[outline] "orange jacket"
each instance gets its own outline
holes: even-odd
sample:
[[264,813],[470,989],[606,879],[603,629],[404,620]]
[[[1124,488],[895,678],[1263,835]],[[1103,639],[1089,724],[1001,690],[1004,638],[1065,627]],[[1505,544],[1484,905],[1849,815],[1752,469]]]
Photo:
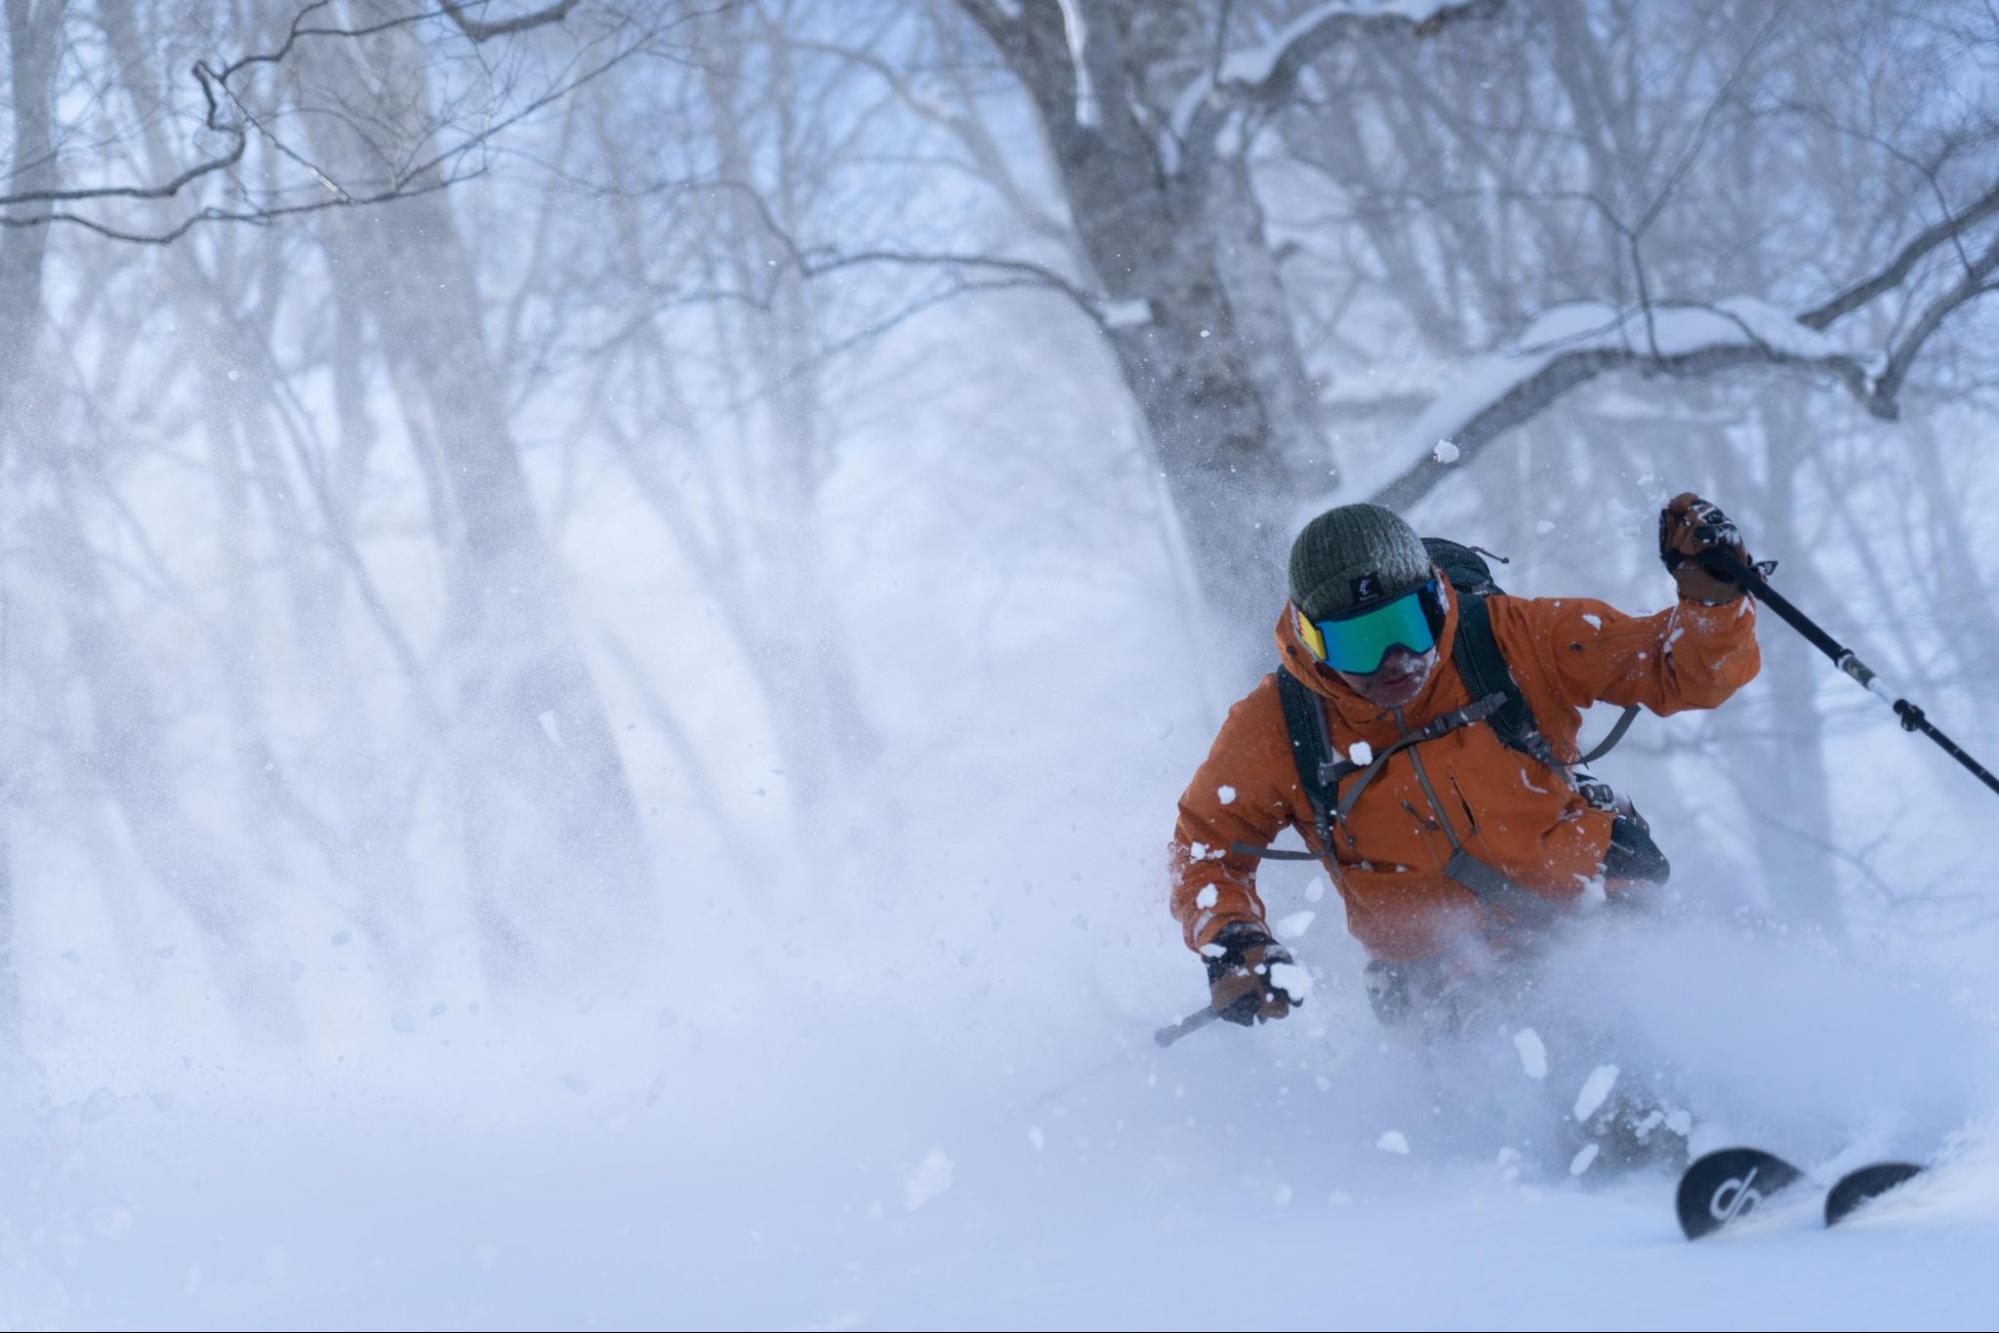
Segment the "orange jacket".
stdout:
[[[1484,906],[1442,872],[1452,848],[1417,776],[1411,753],[1418,755],[1452,827],[1470,855],[1551,900],[1575,899],[1601,873],[1613,815],[1590,807],[1567,777],[1502,744],[1491,725],[1480,721],[1391,757],[1334,834],[1335,884],[1344,899],[1349,929],[1372,957],[1403,961],[1437,953],[1462,932],[1486,927]],[[1760,669],[1751,600],[1711,607],[1691,601],[1640,619],[1588,598],[1530,599],[1495,594],[1487,599],[1499,648],[1555,756],[1574,763],[1582,708],[1596,702],[1642,705],[1659,714],[1719,705]],[[1265,848],[1287,826],[1298,829],[1313,852],[1325,855],[1298,780],[1274,673],[1232,707],[1206,759],[1181,798],[1171,853],[1171,905],[1190,947],[1198,950],[1231,922],[1264,920],[1254,859],[1229,852],[1237,842]],[[1344,756],[1358,740],[1379,754],[1405,731],[1392,713],[1365,702],[1297,641],[1288,606],[1276,629],[1281,665],[1323,699],[1331,740]],[[1408,730],[1472,701],[1450,655],[1458,618],[1456,595],[1448,592],[1449,607],[1432,676],[1402,714]]]

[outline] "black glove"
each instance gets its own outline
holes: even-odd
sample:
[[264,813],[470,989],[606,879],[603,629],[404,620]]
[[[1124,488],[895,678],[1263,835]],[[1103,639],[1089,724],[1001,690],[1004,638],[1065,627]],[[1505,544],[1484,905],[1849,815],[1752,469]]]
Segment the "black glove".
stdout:
[[1240,922],[1226,927],[1213,942],[1222,953],[1205,958],[1214,1011],[1226,1020],[1246,1026],[1287,1016],[1292,1007],[1303,1003],[1303,994],[1293,996],[1272,974],[1273,966],[1295,967],[1290,953],[1259,924]]
[[1690,492],[1677,496],[1660,513],[1659,542],[1662,562],[1675,579],[1682,598],[1712,606],[1734,601],[1742,595],[1742,587],[1704,567],[1702,557],[1713,551],[1725,552],[1746,566],[1752,564],[1736,526],[1718,507]]

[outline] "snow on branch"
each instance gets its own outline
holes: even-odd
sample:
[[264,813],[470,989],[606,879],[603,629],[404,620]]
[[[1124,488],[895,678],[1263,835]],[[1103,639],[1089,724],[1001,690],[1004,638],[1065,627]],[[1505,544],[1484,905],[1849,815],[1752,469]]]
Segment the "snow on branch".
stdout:
[[1825,330],[1908,280],[1926,256],[1952,243],[1999,212],[1999,181],[1974,200],[1915,235],[1878,271],[1853,283],[1830,299],[1793,316],[1756,298],[1738,297],[1707,305],[1644,303],[1630,308],[1585,301],[1545,311],[1510,347],[1475,360],[1458,382],[1428,406],[1388,452],[1389,466],[1403,469],[1375,494],[1383,504],[1406,504],[1426,494],[1444,475],[1432,448],[1440,439],[1454,444],[1454,459],[1473,454],[1508,430],[1538,414],[1568,391],[1612,369],[1635,368],[1679,376],[1700,375],[1735,366],[1763,364],[1828,375],[1841,382],[1871,416],[1887,422],[1900,419],[1900,395],[1911,367],[1928,341],[1955,311],[1999,290],[1999,235],[1993,236],[1952,286],[1927,302],[1900,338],[1879,354],[1860,354],[1833,341]]
[[562,23],[579,0],[558,0],[544,8],[507,19],[494,20],[475,17],[467,11],[473,8],[485,9],[490,0],[439,0],[443,9],[472,41],[478,43],[548,25]]
[[1633,367],[1675,376],[1696,376],[1751,363],[1788,367],[1834,376],[1857,398],[1868,403],[1872,384],[1869,361],[1783,311],[1755,298],[1737,297],[1706,305],[1614,306],[1598,302],[1571,303],[1545,311],[1511,346],[1473,361],[1461,378],[1419,415],[1389,451],[1390,458],[1410,460],[1373,498],[1394,508],[1418,500],[1443,479],[1448,467],[1435,447],[1440,440],[1453,444],[1450,460],[1469,459],[1508,430],[1537,415],[1570,390],[1609,371]]
[[1088,29],[1079,0],[1059,0],[1070,57],[1074,72],[1075,94],[1075,119],[1078,126],[1094,129],[1099,123],[1097,96],[1087,62]]
[[1198,153],[1211,146],[1232,112],[1246,104],[1272,106],[1289,97],[1304,69],[1325,50],[1355,33],[1401,31],[1425,37],[1457,19],[1486,16],[1497,9],[1500,0],[1324,0],[1290,20],[1260,46],[1230,53],[1189,83],[1176,100],[1166,128],[1165,161],[1178,162],[1184,148]]
[[1379,0],[1378,4],[1360,0],[1325,0],[1288,22],[1262,46],[1229,54],[1222,64],[1220,83],[1254,89],[1268,85],[1289,69],[1293,74],[1332,41],[1343,35],[1341,28],[1362,20],[1402,20],[1418,30],[1437,21],[1446,10],[1466,7],[1448,0]]

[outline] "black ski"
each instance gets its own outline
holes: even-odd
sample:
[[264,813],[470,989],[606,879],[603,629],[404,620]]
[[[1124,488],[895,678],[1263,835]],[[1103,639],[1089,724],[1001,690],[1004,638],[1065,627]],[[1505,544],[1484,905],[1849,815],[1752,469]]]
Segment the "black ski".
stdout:
[[1786,1191],[1804,1179],[1805,1172],[1783,1159],[1758,1149],[1738,1147],[1709,1153],[1692,1163],[1681,1177],[1676,1198],[1678,1218],[1684,1234],[1691,1240],[1699,1239],[1751,1215],[1770,1199]]
[[1828,1227],[1836,1225],[1863,1204],[1900,1186],[1925,1170],[1921,1165],[1905,1162],[1888,1161],[1875,1163],[1847,1173],[1830,1189],[1825,1204],[1825,1222]]

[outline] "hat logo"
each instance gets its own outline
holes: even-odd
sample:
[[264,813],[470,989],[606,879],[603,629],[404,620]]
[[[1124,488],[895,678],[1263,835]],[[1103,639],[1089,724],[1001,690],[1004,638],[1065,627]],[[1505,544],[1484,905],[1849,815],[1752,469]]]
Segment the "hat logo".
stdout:
[[1357,604],[1373,600],[1381,596],[1382,586],[1382,575],[1377,571],[1362,575],[1351,581],[1351,593],[1353,602]]

